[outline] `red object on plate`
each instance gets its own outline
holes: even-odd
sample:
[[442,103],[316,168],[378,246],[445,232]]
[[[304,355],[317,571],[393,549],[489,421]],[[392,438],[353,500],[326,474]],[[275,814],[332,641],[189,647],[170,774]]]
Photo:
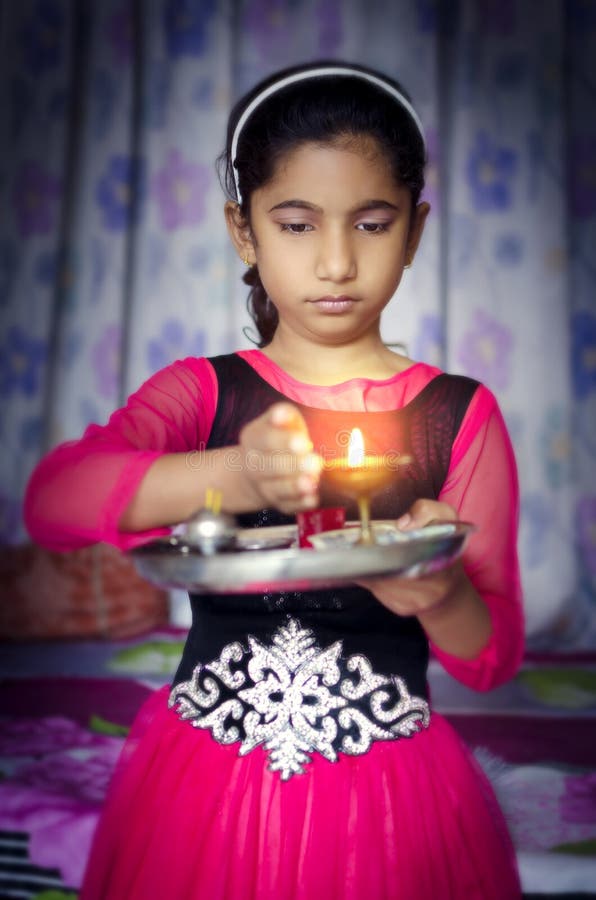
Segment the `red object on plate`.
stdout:
[[342,507],[335,507],[333,508],[322,508],[297,514],[298,535],[299,547],[304,548],[313,549],[312,545],[309,540],[310,535],[326,531],[333,530],[344,527],[346,510]]

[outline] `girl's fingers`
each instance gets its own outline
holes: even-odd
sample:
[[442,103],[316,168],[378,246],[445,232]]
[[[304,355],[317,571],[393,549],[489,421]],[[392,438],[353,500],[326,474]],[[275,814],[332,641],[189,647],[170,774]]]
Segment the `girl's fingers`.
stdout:
[[396,524],[400,529],[405,531],[415,529],[422,528],[434,521],[438,520],[443,521],[457,521],[457,513],[449,504],[439,501],[421,499],[414,502],[414,503],[408,511],[398,519]]

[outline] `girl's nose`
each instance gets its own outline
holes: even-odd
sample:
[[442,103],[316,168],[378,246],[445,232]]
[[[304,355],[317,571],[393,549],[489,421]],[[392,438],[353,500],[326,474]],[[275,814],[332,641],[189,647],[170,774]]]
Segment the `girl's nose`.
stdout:
[[348,235],[339,230],[321,234],[316,265],[315,273],[319,279],[340,283],[353,278],[356,273],[356,261],[351,241]]

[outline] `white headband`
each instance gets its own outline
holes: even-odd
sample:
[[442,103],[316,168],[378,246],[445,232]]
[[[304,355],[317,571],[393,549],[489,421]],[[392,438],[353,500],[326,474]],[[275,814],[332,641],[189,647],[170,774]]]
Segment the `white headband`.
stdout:
[[230,153],[233,166],[233,174],[238,203],[242,202],[239,186],[238,170],[234,166],[239,138],[242,131],[247,121],[257,107],[270,96],[287,86],[300,81],[317,77],[339,75],[355,77],[365,80],[375,85],[393,97],[399,104],[405,108],[415,123],[421,136],[424,146],[426,146],[423,128],[420,118],[409,101],[393,85],[374,75],[347,67],[339,66],[335,67],[324,67],[307,70],[290,75],[270,85],[256,95],[243,112],[236,125],[232,139]]

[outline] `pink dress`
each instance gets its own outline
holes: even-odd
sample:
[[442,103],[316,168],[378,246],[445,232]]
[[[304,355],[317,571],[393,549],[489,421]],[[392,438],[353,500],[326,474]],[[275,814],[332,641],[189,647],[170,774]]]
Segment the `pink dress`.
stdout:
[[[270,645],[255,638],[229,643],[207,660],[208,680],[178,683],[168,707],[169,687],[156,693],[138,715],[115,775],[92,852],[80,900],[318,900],[450,900],[502,900],[521,897],[513,850],[504,820],[486,778],[449,724],[419,697],[404,692],[400,708],[418,716],[412,735],[386,740],[387,711],[361,731],[371,737],[363,748],[346,750],[354,732],[346,732],[340,750],[324,743],[300,749],[255,738],[259,728],[249,723],[237,739],[221,713],[224,693],[230,709],[250,694],[257,708],[267,675],[254,679],[255,667],[281,678],[275,650],[282,643],[319,661],[316,702],[341,707],[333,723],[352,709],[353,686],[334,699],[325,688],[335,682],[334,666],[356,665],[370,695],[389,680],[367,668],[362,656],[345,653],[342,642],[315,642],[290,619],[286,630],[278,629]],[[161,533],[121,534],[117,524],[148,467],[161,453],[182,452],[207,446],[218,412],[218,380],[208,359],[189,359],[174,364],[151,378],[104,427],[90,426],[81,440],[60,446],[40,463],[30,482],[26,503],[27,524],[35,541],[63,551],[103,539],[126,549]],[[463,661],[432,647],[444,667],[464,684],[485,691],[513,677],[523,653],[523,626],[516,544],[518,502],[515,462],[503,420],[492,393],[480,385],[472,396],[451,447],[446,475],[438,496],[456,508],[460,518],[478,525],[464,555],[465,569],[490,609],[492,636],[476,658]],[[266,385],[300,405],[333,412],[376,413],[409,408],[440,372],[422,363],[381,382],[358,378],[327,388],[297,382],[255,349],[237,354]],[[217,715],[207,716],[214,677],[223,693]],[[253,673],[254,684],[248,692],[240,666]]]

